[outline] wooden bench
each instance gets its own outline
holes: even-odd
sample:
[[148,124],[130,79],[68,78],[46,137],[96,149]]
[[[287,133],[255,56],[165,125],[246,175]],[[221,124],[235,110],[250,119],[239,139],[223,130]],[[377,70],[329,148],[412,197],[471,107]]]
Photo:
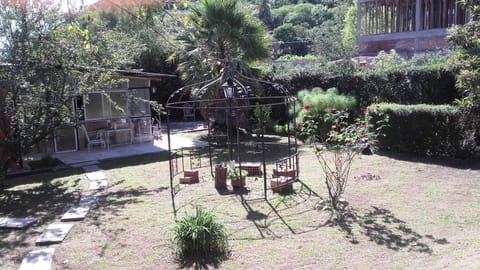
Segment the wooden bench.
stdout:
[[273,169],[273,171],[272,178],[281,177],[281,176],[293,178],[296,177],[296,170],[292,169]]

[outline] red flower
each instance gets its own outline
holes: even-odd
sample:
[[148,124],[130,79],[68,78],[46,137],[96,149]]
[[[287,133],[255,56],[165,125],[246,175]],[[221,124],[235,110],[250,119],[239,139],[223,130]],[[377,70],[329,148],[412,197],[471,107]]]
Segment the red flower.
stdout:
[[304,107],[304,109],[308,111],[309,110],[311,109],[312,105],[310,104],[305,104]]
[[301,129],[302,128],[302,124],[301,123],[297,123],[296,126],[297,129]]
[[368,115],[369,113],[369,109],[367,106],[364,111],[364,115]]
[[331,111],[335,112],[337,110],[336,107],[337,106],[333,106],[331,109]]

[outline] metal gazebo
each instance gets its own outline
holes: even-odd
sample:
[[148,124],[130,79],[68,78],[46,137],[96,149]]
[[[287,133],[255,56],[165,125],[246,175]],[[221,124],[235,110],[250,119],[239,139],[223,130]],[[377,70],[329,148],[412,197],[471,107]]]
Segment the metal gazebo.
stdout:
[[[179,183],[175,180],[182,179],[181,175],[198,177],[198,171],[192,171],[193,168],[210,166],[209,174],[213,178],[218,177],[218,156],[228,156],[227,163],[231,169],[235,167],[240,168],[240,178],[245,170],[250,174],[256,174],[256,179],[263,179],[263,199],[267,200],[269,179],[272,190],[281,190],[283,186],[287,186],[298,179],[299,171],[298,146],[295,130],[296,101],[282,85],[247,77],[240,74],[233,76],[224,73],[214,79],[182,87],[170,95],[166,105],[170,182],[172,205],[176,216],[175,196],[179,191]],[[208,165],[196,162],[195,156],[190,149],[172,149],[171,122],[171,116],[184,111],[187,107],[202,116],[208,125],[208,133],[206,138],[208,142]],[[280,143],[268,141],[266,134],[266,115],[273,111],[279,115],[284,124],[287,141],[280,150],[275,149],[274,158],[268,158],[266,154],[267,150]],[[248,149],[254,149],[254,154],[245,154]],[[267,168],[273,170],[272,175],[267,175]]]

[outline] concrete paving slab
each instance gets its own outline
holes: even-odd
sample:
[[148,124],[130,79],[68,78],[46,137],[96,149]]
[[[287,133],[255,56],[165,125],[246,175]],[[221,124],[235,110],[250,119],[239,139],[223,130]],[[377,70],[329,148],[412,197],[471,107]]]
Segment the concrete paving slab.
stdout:
[[95,181],[102,180],[106,179],[106,178],[105,174],[101,171],[93,171],[95,172],[90,172],[86,173],[87,178],[91,181]]
[[52,244],[62,242],[66,236],[73,226],[73,224],[61,223],[55,223],[57,224],[52,224],[47,227],[36,241],[37,246],[38,245],[45,244]]
[[49,249],[45,249],[33,251],[30,252],[23,258],[22,263],[20,267],[20,270],[50,270],[51,268],[54,252],[54,248],[47,248]]
[[107,188],[108,186],[108,181],[106,180],[102,180],[98,181],[90,181],[89,185],[89,189],[92,190],[102,190]]
[[33,224],[36,220],[37,219],[25,218],[11,218],[3,217],[5,218],[0,218],[0,228],[13,229],[23,229],[28,227]]
[[83,171],[88,173],[91,172],[99,171],[102,169],[96,165],[87,165],[89,166],[84,166],[82,167]]
[[61,217],[61,221],[72,221],[81,220],[85,218],[90,208],[89,206],[75,206],[77,207],[73,207],[69,208],[67,212]]
[[90,205],[97,202],[98,200],[98,196],[94,194],[82,194],[79,203],[81,205]]
[[[159,153],[168,150],[168,142],[166,134],[165,132],[162,140],[155,140],[152,142],[148,142],[137,144],[120,145],[120,146],[111,147],[109,151],[93,151],[89,152],[85,150],[65,153],[56,153],[52,156],[59,159],[66,165],[77,167],[81,167],[96,164],[101,160],[106,160],[110,159],[155,153]],[[186,148],[191,147],[200,147],[207,146],[207,144],[202,142],[192,140],[185,137],[181,136],[182,133],[171,134],[172,149]],[[200,122],[196,123],[187,122],[183,123],[179,123],[179,132],[191,130],[202,129],[206,128],[205,124]],[[161,126],[163,130],[165,127]]]

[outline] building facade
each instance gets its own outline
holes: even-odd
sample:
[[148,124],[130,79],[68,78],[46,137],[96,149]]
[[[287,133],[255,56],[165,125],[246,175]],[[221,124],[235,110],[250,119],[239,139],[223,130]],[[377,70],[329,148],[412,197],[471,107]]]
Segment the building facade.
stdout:
[[374,55],[382,50],[387,51],[394,49],[398,52],[407,56],[417,52],[449,48],[445,38],[448,33],[447,29],[452,26],[464,24],[470,20],[470,14],[459,5],[456,0],[357,0],[357,40],[359,51],[361,55]]

